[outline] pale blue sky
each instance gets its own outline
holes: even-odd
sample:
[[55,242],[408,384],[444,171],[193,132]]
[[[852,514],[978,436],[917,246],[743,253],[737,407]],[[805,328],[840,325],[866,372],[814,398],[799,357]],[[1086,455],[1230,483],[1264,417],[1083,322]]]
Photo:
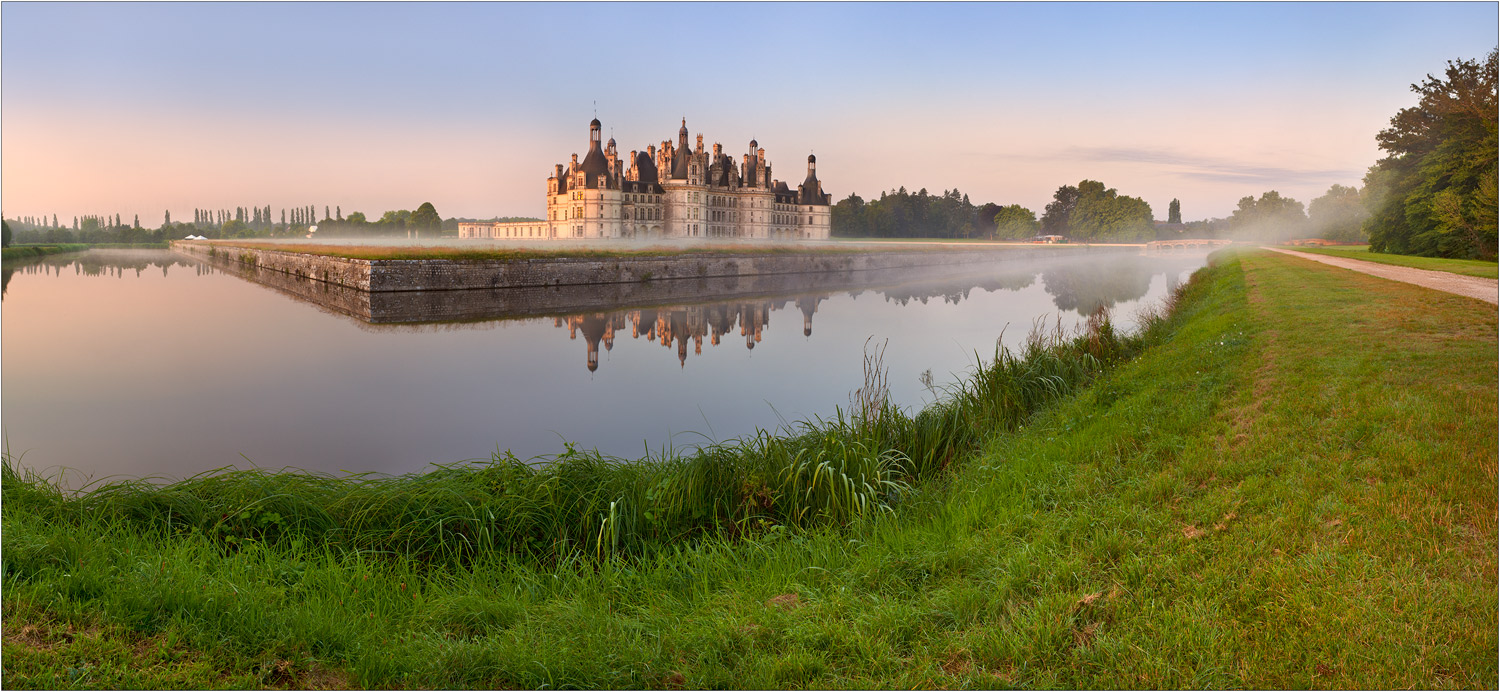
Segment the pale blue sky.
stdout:
[[743,3],[5,3],[0,8],[0,82],[4,215],[119,213],[156,225],[164,207],[187,219],[193,207],[332,205],[373,214],[432,200],[444,215],[542,214],[544,181],[552,165],[584,150],[593,108],[625,152],[674,137],[680,118],[738,158],[753,135],[766,148],[778,178],[801,181],[808,151],[819,154],[819,175],[837,200],[855,191],[868,198],[896,186],[963,189],[977,202],[1020,203],[1039,211],[1056,187],[1090,177],[1150,202],[1160,219],[1175,196],[1189,218],[1226,215],[1239,197],[1275,189],[1307,202],[1333,183],[1355,184],[1379,155],[1373,136],[1398,109],[1416,102],[1407,86],[1455,58],[1481,58],[1497,44],[1497,3]]

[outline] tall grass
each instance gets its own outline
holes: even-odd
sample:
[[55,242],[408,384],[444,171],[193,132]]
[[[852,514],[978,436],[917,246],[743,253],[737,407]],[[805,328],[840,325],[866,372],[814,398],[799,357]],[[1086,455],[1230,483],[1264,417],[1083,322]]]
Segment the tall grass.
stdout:
[[[436,566],[468,563],[486,556],[508,556],[548,565],[613,557],[646,557],[684,541],[710,536],[726,538],[820,526],[837,526],[896,511],[915,489],[967,457],[987,435],[1014,429],[1045,405],[1078,391],[1100,372],[1141,349],[1165,323],[1161,314],[1145,316],[1138,334],[1120,335],[1101,311],[1075,334],[1037,322],[1019,351],[997,346],[995,356],[929,406],[912,414],[888,403],[880,351],[866,352],[866,380],[851,411],[695,450],[630,460],[608,457],[567,444],[563,453],[529,464],[505,452],[483,462],[469,462],[404,476],[355,475],[338,477],[301,471],[225,470],[159,486],[148,479],[109,483],[70,494],[25,470],[6,452],[2,472],[6,512],[23,512],[51,522],[104,522],[171,535],[204,536],[226,554],[258,546],[325,549],[401,557]],[[28,559],[23,548],[7,555],[7,561]]]

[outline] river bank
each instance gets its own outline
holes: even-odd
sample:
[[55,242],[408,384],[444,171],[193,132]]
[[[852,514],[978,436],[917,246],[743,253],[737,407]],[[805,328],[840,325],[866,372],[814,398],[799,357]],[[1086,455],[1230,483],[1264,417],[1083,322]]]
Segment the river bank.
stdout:
[[0,251],[0,261],[7,263],[21,262],[55,254],[84,251],[91,248],[86,244],[59,244],[57,245],[34,245],[7,247]]
[[[456,518],[508,506],[496,527],[548,505],[535,499],[550,486],[579,501],[549,527],[570,537],[535,553],[524,530],[487,555],[465,553],[483,536],[439,515],[392,522],[404,532],[294,533],[275,540],[294,512],[255,499],[287,496],[288,475],[206,481],[158,493],[105,492],[92,504],[58,498],[36,481],[5,477],[5,684],[12,687],[862,687],[1493,687],[1496,682],[1495,428],[1496,318],[1488,305],[1262,252],[1227,253],[1187,286],[1172,317],[1149,330],[1138,356],[1102,373],[1082,366],[1132,344],[1103,334],[1017,359],[965,384],[953,400],[973,403],[888,422],[853,436],[830,425],[796,440],[744,446],[779,465],[628,466],[607,483],[585,456],[572,456],[550,483],[504,473],[429,475],[418,482]],[[820,467],[809,458],[873,461],[868,492],[824,493],[815,507],[773,501],[798,495]],[[398,517],[412,505],[368,487],[357,518]],[[696,502],[652,468],[738,494]],[[740,532],[697,530],[719,507],[749,512]],[[670,523],[639,513],[655,507],[675,508]],[[454,480],[480,480],[480,486],[455,493]],[[722,468],[748,475],[710,480]]]

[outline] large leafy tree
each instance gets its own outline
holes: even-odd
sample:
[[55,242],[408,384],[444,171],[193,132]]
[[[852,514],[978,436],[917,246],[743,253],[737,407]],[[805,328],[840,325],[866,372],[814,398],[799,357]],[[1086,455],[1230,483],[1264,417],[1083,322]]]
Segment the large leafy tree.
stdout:
[[1045,207],[1041,222],[1042,229],[1049,234],[1064,234],[1069,230],[1072,213],[1078,201],[1080,193],[1079,188],[1069,185],[1063,185],[1054,193],[1054,200]]
[[1292,198],[1281,196],[1277,190],[1264,192],[1259,199],[1249,195],[1240,199],[1236,209],[1227,221],[1229,225],[1238,236],[1265,240],[1280,240],[1298,236],[1303,232],[1306,222],[1303,203]]
[[443,220],[430,202],[423,202],[415,211],[411,213],[410,224],[414,229],[435,231],[439,230]]
[[1109,240],[1130,241],[1154,238],[1153,213],[1148,203],[1139,198],[1120,195],[1114,188],[1107,188],[1101,181],[1084,180],[1077,185],[1078,197],[1070,216],[1068,235],[1083,240]]
[[1039,228],[1039,223],[1033,211],[1017,204],[1013,204],[998,208],[994,215],[995,229],[995,237],[1001,239],[1021,239],[1035,236]]
[[1497,245],[1497,146],[1497,51],[1492,51],[1484,61],[1470,60],[1449,61],[1443,77],[1430,76],[1410,88],[1420,96],[1418,105],[1400,110],[1376,139],[1387,155],[1371,168],[1365,179],[1366,202],[1371,214],[1365,225],[1374,251],[1433,256],[1496,258]]
[[1327,239],[1348,242],[1360,241],[1366,239],[1361,225],[1369,216],[1359,190],[1355,188],[1334,184],[1325,194],[1311,201],[1308,206],[1309,225],[1314,234]]

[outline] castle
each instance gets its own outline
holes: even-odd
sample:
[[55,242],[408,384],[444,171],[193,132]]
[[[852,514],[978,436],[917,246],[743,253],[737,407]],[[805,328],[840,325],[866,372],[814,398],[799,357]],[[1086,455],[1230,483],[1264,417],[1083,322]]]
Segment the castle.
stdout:
[[788,240],[820,240],[829,238],[831,199],[816,176],[816,157],[809,155],[806,179],[794,190],[772,176],[765,152],[753,138],[739,165],[715,143],[711,152],[705,150],[701,133],[696,139],[696,147],[689,148],[689,133],[684,119],[675,145],[665,140],[620,160],[613,137],[602,145],[600,120],[590,121],[588,152],[580,164],[576,153],[568,165],[557,164],[547,182],[547,219],[529,222],[460,222],[459,237],[515,240],[709,238]]

